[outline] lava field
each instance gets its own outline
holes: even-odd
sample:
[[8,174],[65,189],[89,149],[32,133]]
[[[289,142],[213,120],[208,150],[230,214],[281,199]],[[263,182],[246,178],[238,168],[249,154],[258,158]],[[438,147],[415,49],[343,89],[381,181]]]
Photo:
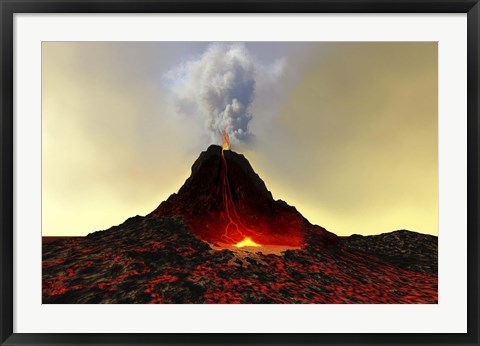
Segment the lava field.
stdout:
[[[192,235],[186,223],[179,217],[163,218],[138,216],[128,220],[123,224],[102,232],[91,233],[88,237],[59,239],[43,243],[43,303],[183,303],[187,304],[218,303],[241,303],[254,304],[279,303],[437,303],[438,297],[436,270],[432,270],[434,256],[423,253],[424,259],[411,269],[402,268],[394,263],[399,261],[398,255],[393,262],[379,257],[374,254],[352,249],[348,237],[336,244],[320,246],[305,245],[302,249],[286,251],[279,255],[272,254],[264,255],[255,248],[246,250],[238,249],[213,250],[208,244]],[[417,233],[408,232],[411,241],[425,236]],[[406,252],[405,264],[413,254]],[[436,247],[436,240],[433,236],[431,247]]]
[[[99,303],[132,304],[324,304],[350,303],[387,304],[436,304],[438,300],[437,237],[403,230],[372,236],[339,237],[319,226],[310,224],[295,208],[280,200],[274,200],[271,194],[244,156],[212,144],[194,163],[191,175],[179,191],[163,202],[149,215],[132,217],[120,225],[82,237],[44,237],[42,245],[42,300],[44,304],[86,304]],[[239,248],[239,244],[255,244]]]

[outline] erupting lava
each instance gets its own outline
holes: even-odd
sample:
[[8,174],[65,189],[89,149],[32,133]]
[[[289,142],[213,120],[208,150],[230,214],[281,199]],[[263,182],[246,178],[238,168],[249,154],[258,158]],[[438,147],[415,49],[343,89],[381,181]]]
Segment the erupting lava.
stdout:
[[[221,178],[221,182],[219,186],[222,199],[223,210],[222,214],[222,218],[226,225],[222,237],[227,243],[235,244],[236,247],[251,246],[261,246],[256,243],[249,237],[246,235],[255,235],[257,233],[246,225],[239,216],[234,203],[232,197],[228,176],[227,162],[224,153],[225,150],[230,150],[230,144],[228,135],[225,127],[222,133],[222,157]],[[235,239],[239,237],[244,239],[238,243]]]
[[226,129],[225,127],[222,133],[222,142],[223,140],[222,147],[222,153],[223,155],[223,150],[230,150],[230,144],[228,135],[226,131]]
[[[231,150],[227,129],[220,132],[223,141],[222,145],[210,145],[206,151],[202,152],[192,166],[191,174],[177,193],[172,194],[168,199],[160,204],[150,215],[158,217],[179,216],[185,219],[193,233],[200,239],[214,245],[223,244],[222,247],[232,247],[247,238],[264,248],[272,246],[283,246],[298,247],[303,243],[304,237],[303,228],[311,226],[308,222],[295,208],[280,200],[275,200],[272,194],[244,156]],[[330,238],[326,232],[321,238],[327,242]]]

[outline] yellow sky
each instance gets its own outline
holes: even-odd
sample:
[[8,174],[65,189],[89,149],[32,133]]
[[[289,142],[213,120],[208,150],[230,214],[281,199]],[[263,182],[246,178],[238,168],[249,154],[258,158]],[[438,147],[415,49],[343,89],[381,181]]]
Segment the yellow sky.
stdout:
[[[437,43],[254,43],[246,47],[260,59],[286,58],[286,75],[274,92],[259,81],[252,107],[251,131],[256,137],[252,143],[232,149],[243,152],[276,198],[285,199],[311,221],[341,235],[358,234],[375,234],[403,229],[432,234],[438,234],[437,75]],[[42,235],[83,235],[121,223],[128,217],[147,214],[172,193],[178,190],[190,173],[190,167],[201,151],[206,149],[202,127],[193,119],[178,114],[162,75],[181,61],[202,53],[207,45],[202,43],[44,43],[42,47]]]

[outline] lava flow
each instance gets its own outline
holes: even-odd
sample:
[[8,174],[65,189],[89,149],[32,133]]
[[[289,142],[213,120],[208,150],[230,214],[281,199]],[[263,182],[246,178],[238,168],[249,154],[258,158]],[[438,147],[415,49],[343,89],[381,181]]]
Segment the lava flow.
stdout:
[[[183,218],[188,224],[193,233],[200,239],[214,245],[219,245],[230,248],[248,238],[263,248],[274,246],[282,246],[299,247],[304,239],[303,229],[311,224],[293,207],[283,201],[274,199],[272,194],[267,188],[265,183],[254,170],[247,159],[242,155],[231,150],[227,132],[223,131],[222,135],[223,141],[222,145],[210,145],[206,151],[202,152],[192,166],[191,174],[177,193],[172,194],[167,200],[162,202],[150,215],[155,217],[178,216]],[[329,242],[333,236],[323,231],[322,241]]]
[[[225,128],[222,133],[222,159],[220,191],[222,198],[222,207],[223,205],[222,218],[226,225],[224,230],[224,234],[220,237],[228,243],[235,244],[236,247],[251,246],[262,246],[254,242],[248,235],[252,236],[253,235],[258,234],[246,225],[241,219],[237,211],[233,201],[228,176],[228,168],[224,153],[225,150],[230,150],[230,144],[228,135]],[[241,238],[243,241],[237,242],[234,238]]]
[[222,133],[222,142],[223,140],[222,147],[222,157],[223,155],[223,151],[226,150],[230,150],[230,143],[228,135],[226,131],[226,129],[224,129]]
[[245,239],[240,242],[239,242],[233,246],[240,248],[243,247],[257,247],[261,246],[261,245],[254,242],[250,237],[246,237]]

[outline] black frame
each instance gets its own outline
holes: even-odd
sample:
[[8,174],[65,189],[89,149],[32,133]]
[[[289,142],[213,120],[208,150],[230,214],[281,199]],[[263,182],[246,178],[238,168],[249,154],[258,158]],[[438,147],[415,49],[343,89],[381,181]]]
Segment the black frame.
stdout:
[[[364,345],[370,344],[453,345],[479,345],[479,289],[479,258],[478,253],[480,249],[478,215],[479,177],[478,172],[480,139],[479,138],[480,58],[479,54],[480,46],[479,26],[480,10],[479,0],[244,0],[70,0],[0,0],[1,42],[1,136],[0,181],[1,198],[0,219],[1,224],[0,239],[0,275],[1,279],[0,292],[0,345],[170,345],[223,344],[227,345],[280,344],[300,345],[306,344],[341,345],[351,344]],[[13,178],[13,14],[18,13],[145,13],[149,12],[168,13],[363,13],[467,13],[468,71],[467,85],[468,139],[468,284],[467,334],[433,334],[428,333],[416,334],[315,334],[111,334],[107,333],[93,334],[37,334],[13,333]]]

